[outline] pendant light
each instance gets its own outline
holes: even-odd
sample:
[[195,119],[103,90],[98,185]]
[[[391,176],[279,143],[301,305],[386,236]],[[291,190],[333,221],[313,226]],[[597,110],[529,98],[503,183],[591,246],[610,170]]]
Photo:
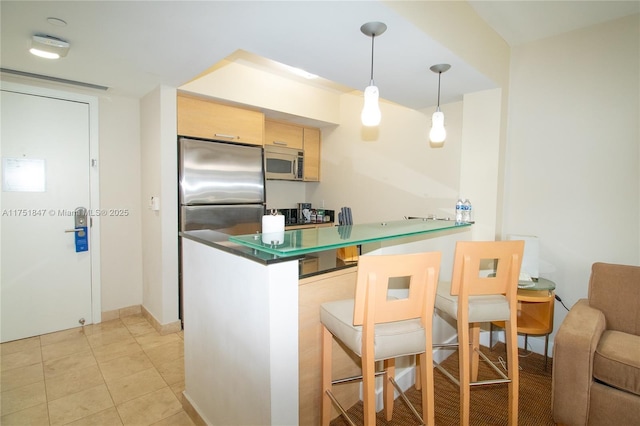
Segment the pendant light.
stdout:
[[429,134],[429,138],[432,143],[443,143],[446,138],[446,130],[444,126],[444,115],[440,109],[440,84],[441,74],[449,70],[451,66],[448,64],[438,64],[430,67],[431,72],[438,73],[438,90],[437,107],[436,112],[433,113],[432,118],[432,126]]
[[362,33],[370,37],[371,37],[371,68],[370,85],[365,88],[364,95],[364,104],[361,115],[361,121],[364,126],[377,126],[380,122],[381,118],[381,114],[379,106],[379,92],[374,83],[373,74],[374,48],[374,41],[375,37],[381,35],[386,31],[387,27],[384,23],[378,22],[369,22],[362,25],[360,29]]

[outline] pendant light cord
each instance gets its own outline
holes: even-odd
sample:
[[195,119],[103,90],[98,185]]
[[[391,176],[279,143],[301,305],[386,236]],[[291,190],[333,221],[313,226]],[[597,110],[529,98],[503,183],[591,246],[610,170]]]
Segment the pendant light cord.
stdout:
[[438,88],[437,108],[439,111],[440,95],[440,81],[442,72],[439,72],[438,75],[439,75]]
[[375,34],[372,34],[372,38],[371,57],[371,76],[370,81],[371,79],[371,85],[373,85],[374,77],[374,69],[373,71],[374,63],[374,44]]

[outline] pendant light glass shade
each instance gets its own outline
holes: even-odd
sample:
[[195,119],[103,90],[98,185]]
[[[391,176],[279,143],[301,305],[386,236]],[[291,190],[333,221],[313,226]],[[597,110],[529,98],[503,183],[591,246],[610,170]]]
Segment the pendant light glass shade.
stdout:
[[440,144],[444,142],[446,138],[446,130],[444,126],[444,115],[440,108],[440,84],[441,74],[451,68],[449,64],[440,64],[431,66],[430,70],[438,74],[438,96],[436,112],[433,113],[432,118],[432,126],[429,135],[429,140],[433,143]]
[[384,23],[378,22],[369,22],[361,26],[361,32],[372,38],[371,51],[371,74],[370,85],[365,88],[364,95],[364,103],[361,115],[361,121],[364,126],[370,127],[379,125],[381,118],[381,112],[379,106],[379,89],[374,85],[373,74],[374,44],[375,37],[385,32],[387,27]]
[[379,92],[377,87],[373,84],[365,88],[364,95],[364,104],[361,115],[361,121],[364,126],[378,126],[381,120],[381,112],[379,106]]
[[431,142],[436,143],[441,143],[445,141],[446,137],[446,130],[444,126],[444,115],[439,108],[433,113],[432,118],[432,125],[431,129],[429,133],[429,138]]

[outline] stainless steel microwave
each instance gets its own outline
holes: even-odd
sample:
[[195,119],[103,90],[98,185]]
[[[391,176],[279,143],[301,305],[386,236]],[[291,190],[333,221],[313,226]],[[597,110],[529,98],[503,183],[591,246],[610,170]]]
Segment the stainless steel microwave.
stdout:
[[271,180],[284,180],[303,181],[304,160],[303,151],[296,149],[283,147],[269,146],[265,146],[265,178]]

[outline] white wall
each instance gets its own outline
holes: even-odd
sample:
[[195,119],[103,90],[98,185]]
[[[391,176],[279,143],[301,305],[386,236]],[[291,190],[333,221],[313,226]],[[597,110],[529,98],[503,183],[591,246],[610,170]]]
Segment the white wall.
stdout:
[[[178,230],[177,217],[177,168],[176,89],[160,86],[141,99],[141,186],[143,277],[143,305],[159,323],[163,325],[178,322],[178,265],[177,234]],[[160,211],[149,210],[149,203],[152,196],[160,198]]]
[[[587,295],[591,263],[598,261],[639,265],[640,260],[639,153],[640,44],[639,16],[634,16],[514,48],[512,54],[506,184],[504,212],[504,233],[537,235],[540,240],[540,275],[557,282],[556,292],[568,307]],[[555,330],[559,327],[567,312],[556,303]]]
[[100,197],[102,209],[126,209],[128,216],[108,217],[101,217],[101,259],[102,311],[110,311],[142,303],[142,268],[140,182],[140,104],[138,99],[111,96],[100,98]]
[[501,167],[500,154],[500,137],[502,124],[501,115],[501,108],[502,90],[494,89],[476,93],[466,94],[464,98],[462,134],[462,144],[460,156],[460,195],[464,198],[468,198],[472,204],[472,219],[476,222],[472,230],[474,240],[486,240],[490,241],[496,239],[498,215],[498,201],[502,186],[499,179]]
[[[461,189],[471,200],[480,216],[473,235],[481,239],[489,239],[493,236],[492,229],[495,225],[495,233],[498,238],[503,221],[504,173],[506,165],[506,153],[510,71],[509,67],[511,50],[508,44],[479,16],[467,1],[385,1],[386,5],[395,10],[415,25],[493,81],[500,92],[499,109],[500,125],[499,141],[482,136],[481,146],[488,147],[492,153],[497,142],[497,158],[489,160],[484,152],[480,157],[484,161],[488,160],[498,169],[490,172],[497,175],[497,188],[479,187],[483,181],[478,178],[478,170],[473,167],[462,166],[463,172],[461,176]],[[474,131],[465,131],[462,153],[466,153],[468,148],[474,148],[469,144],[477,144],[467,136],[478,137],[474,130],[483,128],[478,117],[498,114],[494,106],[476,110],[465,106],[464,123],[466,129],[473,122]],[[495,196],[496,208],[488,205]],[[482,102],[497,102],[486,98]],[[489,171],[488,165],[484,170]],[[491,212],[495,208],[495,213]]]
[[398,220],[406,216],[426,216],[430,214],[452,217],[458,193],[460,173],[460,156],[462,117],[462,102],[442,106],[448,133],[447,139],[442,148],[431,148],[429,144],[430,114],[434,111],[417,111],[386,102],[381,103],[382,121],[377,129],[367,129],[361,125],[360,116],[363,100],[362,96],[347,94],[341,96],[340,112],[340,126],[322,128],[322,158],[321,183],[308,185],[307,200],[314,205],[321,205],[323,201],[326,208],[339,210],[343,206],[352,207],[354,223],[364,223],[380,220]]

